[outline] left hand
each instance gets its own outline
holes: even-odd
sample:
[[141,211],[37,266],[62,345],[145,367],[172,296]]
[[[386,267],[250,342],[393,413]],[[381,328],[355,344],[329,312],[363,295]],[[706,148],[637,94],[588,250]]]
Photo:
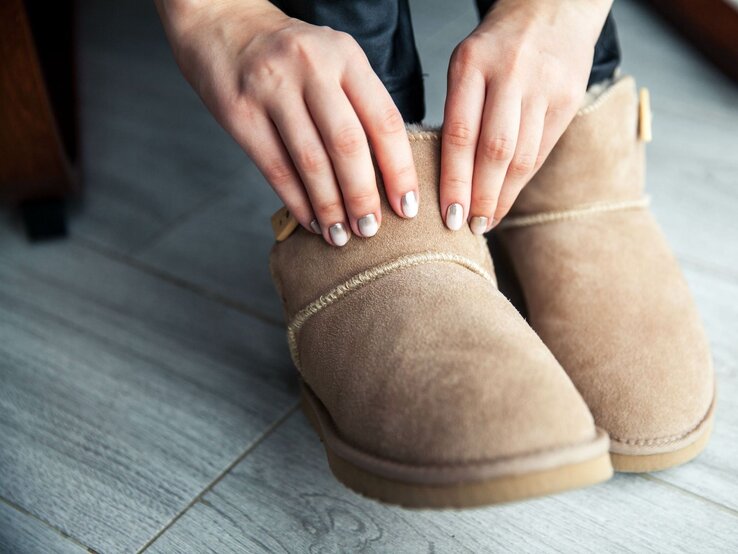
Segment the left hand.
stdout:
[[[441,211],[449,228],[458,229],[468,219],[473,232],[480,234],[489,230],[505,216],[522,189],[542,164],[576,113],[584,97],[596,42],[613,0],[499,0],[469,37],[458,45],[451,58],[448,74],[448,88],[442,133],[442,154],[440,187]],[[461,215],[449,217],[449,205],[461,204]]]

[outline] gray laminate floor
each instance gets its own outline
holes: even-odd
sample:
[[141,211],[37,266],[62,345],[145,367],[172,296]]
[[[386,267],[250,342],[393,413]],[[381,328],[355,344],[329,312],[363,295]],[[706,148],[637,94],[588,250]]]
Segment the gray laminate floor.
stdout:
[[[268,217],[278,204],[252,165],[209,116],[177,73],[151,2],[81,1],[81,90],[86,193],[74,211],[69,240],[33,246],[26,243],[12,214],[0,213],[0,551],[5,552],[330,552],[649,551],[736,552],[738,543],[738,91],[634,1],[618,0],[616,7],[627,69],[653,92],[655,140],[649,147],[648,181],[655,211],[682,263],[711,337],[720,392],[715,438],[697,462],[656,475],[620,476],[598,487],[518,504],[460,512],[405,511],[366,500],[344,489],[330,476],[321,446],[297,409],[295,374],[288,355],[279,305],[268,276],[266,260],[271,241]],[[448,53],[475,23],[472,3],[415,0],[417,35],[427,75],[429,121],[441,121]]]

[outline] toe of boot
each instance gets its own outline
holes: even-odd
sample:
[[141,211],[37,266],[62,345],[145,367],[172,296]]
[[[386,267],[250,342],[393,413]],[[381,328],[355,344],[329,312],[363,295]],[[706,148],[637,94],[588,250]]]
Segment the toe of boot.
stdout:
[[[541,463],[562,463],[554,457],[544,462],[546,455],[596,441],[598,435],[588,408],[558,362],[505,298],[485,282],[461,267],[437,263],[390,275],[343,300],[340,311],[327,309],[302,331],[301,355],[305,368],[320,368],[312,374],[303,374],[326,406],[342,436],[358,448],[390,460],[417,465],[461,465],[525,457],[541,459]],[[352,314],[349,326],[345,314]]]

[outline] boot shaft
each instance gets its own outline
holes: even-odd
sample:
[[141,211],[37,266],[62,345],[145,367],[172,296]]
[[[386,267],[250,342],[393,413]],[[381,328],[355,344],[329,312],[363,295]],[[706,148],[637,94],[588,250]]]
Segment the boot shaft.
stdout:
[[492,263],[484,237],[474,236],[466,225],[456,232],[448,230],[444,224],[439,205],[440,137],[437,131],[409,131],[409,137],[419,181],[419,212],[414,219],[404,219],[395,214],[387,201],[379,170],[375,167],[381,200],[382,222],[379,231],[374,237],[364,238],[354,235],[345,246],[338,248],[327,244],[322,237],[311,233],[299,226],[287,239],[274,245],[270,258],[270,267],[275,284],[284,303],[285,313],[288,320],[299,310],[312,301],[359,273],[410,255],[430,253],[445,253],[464,257],[478,264],[493,275]]
[[570,209],[603,202],[612,203],[632,201],[642,198],[644,183],[644,146],[639,137],[639,102],[633,77],[622,77],[596,96],[589,95],[588,101],[579,111],[541,168],[521,193],[510,212],[512,216],[519,216]]

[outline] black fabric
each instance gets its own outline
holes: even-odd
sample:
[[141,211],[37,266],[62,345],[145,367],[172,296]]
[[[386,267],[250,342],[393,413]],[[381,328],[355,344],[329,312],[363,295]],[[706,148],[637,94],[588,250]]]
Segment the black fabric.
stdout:
[[[291,16],[316,25],[323,25],[351,34],[364,50],[372,67],[387,88],[406,122],[420,122],[425,114],[424,92],[421,66],[415,43],[408,0],[274,0],[274,4]],[[619,42],[612,14],[609,14],[596,45],[589,81],[589,85],[600,82],[611,77],[621,61]],[[489,10],[496,0],[475,0],[481,17]]]
[[352,35],[365,52],[372,67],[386,87],[406,121],[419,122],[423,119],[425,111],[424,94],[421,63],[416,49],[408,0],[275,0],[272,2],[290,16],[312,24],[323,25]]

